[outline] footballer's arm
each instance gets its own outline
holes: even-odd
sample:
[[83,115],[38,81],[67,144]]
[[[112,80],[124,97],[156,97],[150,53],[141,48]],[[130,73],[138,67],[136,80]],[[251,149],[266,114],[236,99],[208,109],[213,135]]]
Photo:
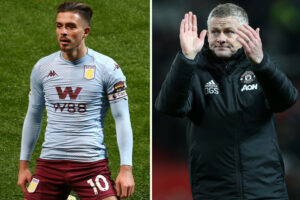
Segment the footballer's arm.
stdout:
[[32,178],[32,176],[28,168],[29,164],[29,161],[39,136],[41,127],[43,111],[43,107],[36,107],[32,104],[31,97],[29,99],[29,104],[28,109],[24,123],[23,128],[22,134],[21,151],[19,166],[19,169],[18,184],[21,189],[25,194],[26,190],[26,183],[30,182]]
[[31,76],[30,85],[31,90],[29,94],[29,101],[27,113],[24,121],[22,133],[21,152],[20,156],[19,169],[18,184],[21,189],[25,194],[26,191],[26,183],[30,183],[32,176],[28,168],[30,159],[34,149],[40,133],[42,121],[43,112],[44,108],[44,95],[40,78],[39,77],[39,61],[32,70]]
[[134,191],[134,181],[132,171],[132,157],[133,139],[131,126],[130,119],[128,104],[128,100],[124,98],[116,102],[110,104],[112,114],[114,118],[116,126],[117,137],[117,141],[120,154],[120,158],[121,164],[120,171],[116,179],[116,185],[117,195],[122,198],[126,198],[132,195]]

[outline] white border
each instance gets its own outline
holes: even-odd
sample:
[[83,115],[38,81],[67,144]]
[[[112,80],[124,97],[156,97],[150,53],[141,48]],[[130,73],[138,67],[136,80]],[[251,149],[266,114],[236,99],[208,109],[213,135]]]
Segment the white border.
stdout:
[[150,5],[150,200],[152,200],[152,0],[149,1]]

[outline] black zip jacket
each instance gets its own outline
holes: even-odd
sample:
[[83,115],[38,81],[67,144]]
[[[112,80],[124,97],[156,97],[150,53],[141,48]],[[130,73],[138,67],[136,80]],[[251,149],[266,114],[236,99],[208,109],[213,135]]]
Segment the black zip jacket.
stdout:
[[293,105],[298,97],[298,92],[288,79],[275,65],[265,52],[261,63],[256,66],[251,65],[242,48],[226,62],[217,59],[209,49],[202,50],[193,61],[185,58],[181,52],[177,55],[163,84],[155,105],[157,110],[169,115],[179,117],[188,117],[189,121],[187,127],[187,141],[188,145],[190,181],[192,189],[193,198],[198,200],[288,200],[284,177],[284,166],[277,139],[274,113],[284,111]]

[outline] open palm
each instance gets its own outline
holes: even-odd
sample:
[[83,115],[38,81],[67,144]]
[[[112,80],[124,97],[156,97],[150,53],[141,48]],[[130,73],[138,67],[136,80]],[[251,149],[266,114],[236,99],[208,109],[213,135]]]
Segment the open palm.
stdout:
[[198,38],[197,27],[197,20],[196,15],[193,15],[192,12],[188,12],[190,13],[186,13],[184,18],[181,23],[180,28],[180,43],[182,51],[185,56],[186,57],[190,59],[194,59],[198,52],[200,52],[204,44],[204,39],[207,31],[206,30],[202,30]]

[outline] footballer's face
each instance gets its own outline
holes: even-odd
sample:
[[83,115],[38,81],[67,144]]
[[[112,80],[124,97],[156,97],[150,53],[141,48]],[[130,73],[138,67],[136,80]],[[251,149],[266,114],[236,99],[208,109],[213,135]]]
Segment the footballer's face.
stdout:
[[208,36],[209,48],[214,52],[216,56],[222,59],[227,59],[229,58],[236,53],[238,49],[242,47],[242,45],[237,41],[238,35],[236,34],[237,28],[241,25],[235,17],[230,16],[230,17],[221,18],[213,17],[211,19],[208,25]]
[[78,13],[72,12],[61,12],[57,14],[56,25],[56,30],[57,38],[60,48],[63,52],[72,53],[72,52],[85,47],[84,40],[88,35],[90,31],[90,28],[85,20],[81,18],[81,17]]

